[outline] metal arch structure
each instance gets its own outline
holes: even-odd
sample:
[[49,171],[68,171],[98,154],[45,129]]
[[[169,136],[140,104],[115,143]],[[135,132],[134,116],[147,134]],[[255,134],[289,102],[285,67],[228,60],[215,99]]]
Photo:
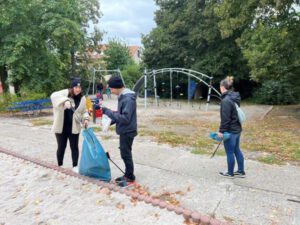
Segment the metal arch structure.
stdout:
[[[144,97],[144,105],[146,109],[147,107],[147,82],[148,78],[153,78],[154,90],[156,105],[158,105],[157,93],[156,80],[156,75],[159,74],[164,74],[169,73],[170,79],[170,89],[171,103],[173,99],[172,93],[173,85],[172,79],[173,81],[173,73],[182,74],[188,76],[188,88],[190,85],[190,78],[193,78],[204,84],[209,88],[208,91],[206,110],[208,109],[208,104],[209,106],[211,96],[211,92],[213,91],[217,93],[217,95],[221,96],[220,92],[213,87],[212,84],[213,77],[209,76],[205,74],[194,70],[182,68],[161,68],[163,69],[154,70],[147,72],[147,70],[144,71],[144,75],[137,81],[133,88],[134,92],[139,92],[139,91],[143,84],[144,84],[144,88],[145,92]],[[208,79],[209,81],[208,82],[203,79]]]
[[112,70],[103,69],[99,68],[100,69],[92,68],[92,78],[93,90],[93,94],[95,94],[95,82],[96,72],[109,72],[118,73],[122,80],[125,87],[126,87],[122,74],[120,69],[116,69]]

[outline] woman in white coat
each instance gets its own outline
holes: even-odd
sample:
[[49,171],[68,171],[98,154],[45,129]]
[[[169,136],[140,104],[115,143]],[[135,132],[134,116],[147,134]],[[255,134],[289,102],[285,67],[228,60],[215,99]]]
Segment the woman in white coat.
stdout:
[[86,127],[88,126],[89,116],[86,107],[86,98],[82,94],[81,83],[80,78],[74,78],[69,89],[62,90],[52,93],[51,100],[53,105],[53,109],[54,121],[52,129],[55,134],[58,146],[57,151],[57,158],[58,166],[62,166],[63,164],[64,155],[68,139],[72,153],[73,171],[78,173],[78,168],[79,148],[78,146],[79,142],[79,136],[82,124]]

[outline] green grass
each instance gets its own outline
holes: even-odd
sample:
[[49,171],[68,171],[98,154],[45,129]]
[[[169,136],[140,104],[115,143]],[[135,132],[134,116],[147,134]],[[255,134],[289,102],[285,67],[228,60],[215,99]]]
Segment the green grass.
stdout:
[[53,121],[52,120],[44,119],[34,119],[36,120],[31,120],[31,124],[34,126],[38,126],[51,125],[53,124]]
[[[193,149],[191,152],[194,154],[205,155],[209,155],[213,154],[214,149],[210,150],[210,151],[203,149]],[[226,155],[224,150],[220,149],[219,148],[215,155],[221,156],[225,156]]]
[[270,156],[260,157],[259,156],[258,161],[263,162],[261,163],[271,164],[275,164],[282,165],[283,163],[283,161],[277,158],[275,157],[277,156],[271,155]]
[[102,131],[102,128],[99,126],[95,127],[93,127],[94,132],[98,132]]
[[108,140],[112,138],[112,136],[110,135],[105,135],[104,137],[104,135],[100,137],[104,140]]
[[299,160],[300,162],[300,149],[299,149],[295,151],[292,157],[293,157],[294,160]]
[[[260,154],[254,155],[254,160],[255,158],[259,161],[270,164],[280,164],[284,162],[300,161],[300,138],[296,138],[300,136],[300,105],[295,105],[293,106],[274,106],[273,110],[263,120],[247,121],[243,126],[243,130],[241,138],[241,149],[244,151],[254,151],[268,153],[269,156],[259,158]],[[157,130],[152,130],[152,126],[146,127],[139,131],[140,136],[152,136],[157,142],[169,144],[172,146],[187,146],[193,149],[191,153],[198,154],[211,154],[214,148],[215,142],[208,138],[209,132],[216,131],[218,130],[219,124],[217,121],[213,122],[204,121],[196,118],[190,119],[174,118],[170,119],[165,117],[154,117],[151,121],[151,123],[156,125]],[[224,150],[219,150],[217,154],[225,155]]]
[[206,150],[200,149],[193,149],[191,152],[194,154],[204,155],[209,154]]
[[167,132],[162,131],[158,132],[147,130],[140,130],[139,133],[140,136],[151,136],[159,143],[165,143],[169,144],[174,147],[177,146],[183,145],[187,145],[189,137],[187,136],[179,135],[171,131],[165,131]]

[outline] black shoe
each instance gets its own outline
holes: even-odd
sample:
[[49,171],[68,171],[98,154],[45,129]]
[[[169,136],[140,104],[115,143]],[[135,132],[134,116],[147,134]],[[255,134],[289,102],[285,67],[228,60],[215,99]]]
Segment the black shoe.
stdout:
[[122,176],[117,178],[116,177],[115,182],[118,183],[125,181],[130,183],[136,181],[131,179],[130,179],[124,176]]
[[123,188],[130,187],[130,186],[134,186],[135,184],[135,180],[132,180],[124,176],[122,177],[118,178],[120,179],[117,178],[116,180],[118,179],[118,181],[116,181],[116,183],[117,185]]
[[115,181],[117,183],[121,182],[125,180],[125,177],[123,176],[116,178]]
[[219,175],[227,178],[233,179],[234,177],[234,175],[231,175],[227,172],[219,172]]
[[131,183],[135,182],[135,179],[131,179],[127,177],[124,176],[124,180],[125,178],[126,182]]
[[246,173],[243,171],[236,171],[235,173],[234,171],[234,176],[242,178],[245,178],[246,177]]

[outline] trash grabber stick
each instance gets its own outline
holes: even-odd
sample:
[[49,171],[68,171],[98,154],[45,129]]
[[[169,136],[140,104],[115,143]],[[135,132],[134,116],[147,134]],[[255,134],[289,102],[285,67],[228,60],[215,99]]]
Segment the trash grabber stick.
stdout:
[[110,156],[109,152],[106,152],[106,155],[109,160],[123,173],[125,176],[125,172],[110,158]]
[[215,155],[219,147],[222,142],[222,140],[221,140],[216,148],[210,158],[213,158]]
[[70,101],[69,101],[71,105],[71,110],[72,110],[74,115],[76,116],[76,120],[80,123],[81,127],[84,127],[85,129],[88,127],[84,126],[83,125],[78,116],[77,112],[76,112],[74,107],[72,105]]

